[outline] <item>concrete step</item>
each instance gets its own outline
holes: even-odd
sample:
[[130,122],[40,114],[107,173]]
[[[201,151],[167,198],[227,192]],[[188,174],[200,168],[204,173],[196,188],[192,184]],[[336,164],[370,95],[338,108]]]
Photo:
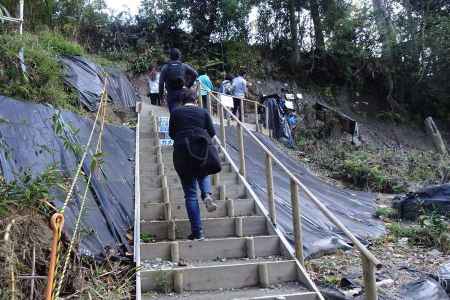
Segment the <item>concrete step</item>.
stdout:
[[[256,209],[254,200],[242,199],[237,199],[233,200],[224,200],[226,201],[216,200],[217,208],[214,212],[208,212],[202,201],[199,201],[201,214],[204,218],[218,218],[230,216],[249,216],[256,215]],[[145,203],[141,205],[141,220],[164,220],[167,216],[166,212],[168,205],[164,203]],[[172,218],[177,219],[188,219],[184,201],[181,202],[175,202],[170,204],[171,214]]]
[[[206,238],[242,237],[268,235],[269,231],[268,227],[267,220],[264,216],[249,216],[245,217],[235,217],[203,219],[202,220],[204,234]],[[177,239],[186,239],[191,234],[191,230],[189,220],[185,219],[186,220],[160,221],[141,221],[141,234],[151,235],[155,241],[168,241],[169,237]]]
[[[161,166],[158,162],[154,162],[147,160],[140,164],[140,172],[143,173],[149,173],[154,174],[161,175]],[[174,171],[174,165],[172,159],[169,160],[171,161],[163,161],[164,169],[166,172],[169,171]],[[223,162],[222,165],[222,172],[232,172],[232,169],[231,164]]]
[[[141,167],[139,171],[141,176],[155,176],[162,175],[163,173],[162,168],[160,167],[146,165],[148,166]],[[164,169],[164,174],[170,176],[171,175],[178,175],[173,166],[165,166]],[[232,169],[231,171],[231,167],[232,166],[223,168],[220,174],[233,173]]]
[[[140,179],[140,183],[141,187],[144,186],[153,188],[162,187],[162,180],[163,176],[159,175],[142,175],[141,173]],[[219,174],[220,180],[219,184],[223,184],[227,185],[234,184],[238,182],[238,178],[236,174],[232,172],[223,172],[223,171]],[[176,173],[171,172],[166,175],[168,186],[181,186],[181,181]]]
[[[171,242],[141,243],[141,260],[159,259],[165,261],[212,261],[218,258],[227,260],[260,257],[276,257],[286,256],[286,254],[282,254],[282,249],[280,243],[279,236],[259,236],[248,238],[243,237],[233,238],[207,239],[203,241],[191,241],[187,240]],[[173,247],[178,247],[178,257],[174,256]]]
[[[141,204],[152,203],[159,203],[164,202],[163,188],[155,188],[143,185],[141,188]],[[246,197],[246,191],[245,187],[235,183],[225,186],[225,198],[235,199],[244,198]],[[175,203],[184,201],[184,193],[182,189],[181,184],[177,185],[169,185],[169,201]],[[221,188],[217,186],[212,186],[212,195],[214,199],[220,199],[220,190]],[[200,197],[200,192],[198,194]]]
[[256,260],[248,262],[235,262],[212,265],[193,267],[178,267],[174,269],[166,270],[141,271],[141,287],[143,292],[162,288],[167,291],[174,291],[178,292],[191,291],[214,291],[226,289],[238,289],[250,287],[268,287],[272,285],[300,281],[297,264],[294,260],[274,261],[260,261]]
[[261,299],[268,300],[318,300],[317,294],[313,292],[309,292],[303,285],[296,282],[289,282],[270,286],[269,288],[253,287],[246,288],[203,292],[202,291],[196,292],[186,292],[179,294],[166,294],[154,292],[145,294],[142,297],[143,300],[152,300],[156,299],[163,300],[181,299],[198,300],[257,300]]

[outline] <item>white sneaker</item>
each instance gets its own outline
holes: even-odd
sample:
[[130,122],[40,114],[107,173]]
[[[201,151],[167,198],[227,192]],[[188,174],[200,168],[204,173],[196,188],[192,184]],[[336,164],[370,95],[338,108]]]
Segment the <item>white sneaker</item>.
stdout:
[[217,205],[213,199],[212,199],[210,195],[207,195],[203,200],[205,204],[206,208],[208,212],[212,212],[216,210],[217,209]]

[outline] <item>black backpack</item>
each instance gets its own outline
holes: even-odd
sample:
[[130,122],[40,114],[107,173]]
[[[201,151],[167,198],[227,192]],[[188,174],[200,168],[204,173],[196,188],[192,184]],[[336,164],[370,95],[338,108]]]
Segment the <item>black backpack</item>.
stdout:
[[183,88],[185,83],[185,69],[182,62],[170,62],[167,64],[166,75],[166,83],[168,88],[172,90],[179,90]]

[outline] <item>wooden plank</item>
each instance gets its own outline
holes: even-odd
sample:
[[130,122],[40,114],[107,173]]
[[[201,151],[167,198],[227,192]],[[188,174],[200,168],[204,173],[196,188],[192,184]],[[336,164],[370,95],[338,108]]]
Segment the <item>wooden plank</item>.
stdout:
[[[194,267],[178,268],[170,270],[142,271],[142,288],[144,292],[149,291],[158,287],[158,282],[157,277],[162,277],[169,278],[168,287],[173,289],[173,274],[176,272],[183,272],[183,291],[207,291],[229,289],[234,289],[259,286],[258,265],[261,263],[245,263],[240,264],[221,265]],[[269,280],[271,284],[296,281],[296,275],[295,262],[291,260],[287,261],[267,262]]]
[[[205,237],[210,238],[235,237],[235,222],[236,218],[217,218],[215,219],[203,219],[202,221]],[[266,217],[262,216],[251,216],[247,217],[241,217],[243,220],[243,235],[246,236],[267,235]],[[168,221],[141,221],[141,232],[154,235],[157,241],[167,240]],[[191,233],[189,220],[175,220],[176,226],[176,239],[187,239],[187,236]]]

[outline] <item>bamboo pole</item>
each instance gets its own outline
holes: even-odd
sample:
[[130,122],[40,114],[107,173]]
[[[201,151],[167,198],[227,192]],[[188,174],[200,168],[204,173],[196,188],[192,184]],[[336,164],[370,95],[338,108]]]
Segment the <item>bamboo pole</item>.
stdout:
[[265,126],[267,131],[267,135],[270,136],[271,136],[269,126],[269,112],[267,104],[265,107]]
[[293,217],[293,230],[295,246],[295,253],[296,257],[304,267],[303,243],[302,240],[301,215],[301,211],[299,203],[299,188],[295,181],[291,179],[290,185],[291,193],[291,202]]
[[361,257],[363,272],[364,287],[365,291],[366,299],[369,300],[374,300],[378,299],[377,292],[376,282],[375,267],[373,263],[362,253],[361,252]]
[[20,0],[19,8],[19,12],[20,16],[19,17],[20,21],[19,26],[19,34],[22,35],[23,33],[24,14],[24,0]]
[[267,192],[269,207],[269,215],[272,222],[272,224],[276,226],[277,222],[276,217],[276,210],[274,198],[273,183],[273,177],[272,160],[270,156],[266,154],[266,174]]

